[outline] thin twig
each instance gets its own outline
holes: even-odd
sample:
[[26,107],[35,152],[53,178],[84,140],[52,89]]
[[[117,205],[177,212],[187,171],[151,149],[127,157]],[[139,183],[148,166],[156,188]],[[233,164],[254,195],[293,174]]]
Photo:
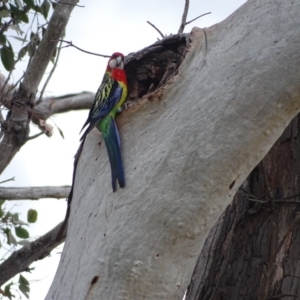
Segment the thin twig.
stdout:
[[53,67],[50,72],[41,91],[40,96],[37,102],[38,105],[42,99],[42,97],[47,86],[55,70],[56,69],[60,54],[62,43],[62,41],[61,40],[58,48],[58,51],[55,59]]
[[[272,201],[273,203],[282,204],[280,203],[285,204],[300,204],[300,201],[295,200],[287,201],[282,199],[279,199],[277,200]],[[248,201],[262,203],[260,204],[265,204],[269,202],[271,200],[262,200],[251,198],[247,198]]]
[[40,132],[40,133],[34,135],[27,138],[27,141],[32,140],[44,134],[44,132]]
[[264,193],[263,194],[260,198],[264,198],[266,195],[271,193],[276,187],[271,188],[273,189],[268,190]]
[[[3,94],[4,90],[8,82],[9,81],[12,74],[12,71],[10,71],[6,80],[0,92],[3,96]],[[1,100],[3,97],[2,95]]]
[[153,24],[149,21],[146,22],[153,27],[155,29],[156,29],[163,39],[165,37],[159,29]]
[[203,16],[210,14],[212,13],[210,12],[206,13],[205,13],[189,21],[184,24],[187,25],[198,19]]
[[6,94],[6,97],[8,93],[12,90],[16,88],[17,86],[21,81],[24,77],[26,72],[24,72],[22,76],[18,79],[14,85],[9,88]]
[[[272,202],[276,203],[291,204],[300,204],[300,201],[296,200],[290,201],[286,201],[289,199],[295,198],[299,196],[300,196],[300,193],[278,199],[274,199]],[[247,198],[248,201],[256,202],[264,204],[269,202],[269,200],[266,200],[260,199],[254,195],[242,188],[239,189],[241,190],[249,195]],[[262,197],[271,191],[275,189],[274,188],[264,193]]]
[[183,12],[181,24],[178,31],[179,34],[183,33],[186,23],[187,16],[189,7],[189,0],[185,0],[185,3],[184,12]]
[[272,297],[267,300],[271,300],[280,299],[286,297],[292,297],[296,298],[299,296],[295,294],[281,294],[277,295],[271,296]]
[[14,20],[12,17],[11,20],[6,23],[5,22],[0,30],[0,35],[3,35],[4,32],[7,31],[10,25]]
[[15,177],[13,177],[11,178],[0,182],[0,184],[11,181],[15,181]]
[[[4,96],[7,97],[10,92],[15,89],[15,88],[18,84],[24,77],[26,72],[23,73],[23,74],[17,81],[14,85],[9,87],[7,90],[5,95]],[[1,94],[3,94],[5,88],[9,81],[12,74],[12,71],[10,71],[6,80],[1,90]],[[15,62],[15,65],[20,59],[22,58],[17,58]],[[3,99],[3,96],[2,97],[1,99]]]
[[284,200],[294,198],[298,196],[300,196],[300,193],[296,194],[289,196],[279,199],[277,200]]
[[249,198],[249,196],[247,199],[248,201],[262,203],[262,204],[270,202],[267,200],[261,200],[253,198]]
[[86,6],[75,4],[73,4],[61,1],[55,0],[56,3],[61,4],[67,5],[71,5],[75,7],[79,7],[83,8]]
[[251,196],[255,199],[257,199],[257,197],[253,194],[245,189],[241,187],[238,189],[240,190]]
[[[87,51],[83,49],[80,48],[72,43],[72,41],[68,41],[64,40],[60,39],[62,40],[56,40],[62,42],[69,44],[66,46],[60,48],[70,47],[71,46],[85,53],[98,56],[106,58],[108,58],[111,56],[109,55],[98,54],[93,52]],[[54,39],[53,42],[55,42]]]

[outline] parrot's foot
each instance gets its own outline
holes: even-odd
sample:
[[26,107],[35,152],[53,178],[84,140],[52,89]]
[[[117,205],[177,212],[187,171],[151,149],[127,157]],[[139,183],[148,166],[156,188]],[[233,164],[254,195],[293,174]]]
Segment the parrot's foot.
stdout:
[[130,103],[129,102],[125,102],[122,106],[123,107],[118,107],[117,112],[118,113],[120,113],[124,110],[128,110],[129,106],[130,108]]

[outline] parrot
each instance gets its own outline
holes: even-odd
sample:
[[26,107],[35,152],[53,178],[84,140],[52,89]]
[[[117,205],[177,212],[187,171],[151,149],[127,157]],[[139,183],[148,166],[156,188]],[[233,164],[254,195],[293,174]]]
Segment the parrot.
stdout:
[[101,84],[96,93],[95,98],[87,119],[82,128],[81,131],[88,125],[80,139],[80,146],[75,156],[72,185],[68,198],[67,210],[64,222],[62,224],[57,235],[57,241],[62,241],[66,234],[66,229],[70,212],[73,195],[73,188],[75,180],[77,166],[83,147],[86,138],[93,128],[95,127],[102,132],[109,158],[111,168],[112,184],[113,193],[116,191],[116,181],[118,180],[120,188],[125,187],[125,179],[120,147],[120,139],[117,127],[114,119],[117,113],[121,111],[122,105],[125,101],[127,96],[127,83],[126,74],[124,70],[124,55],[116,51],[110,58]]
[[111,168],[112,187],[114,193],[116,190],[116,181],[122,189],[125,185],[125,179],[120,147],[120,139],[117,127],[114,119],[115,119],[116,114],[122,110],[122,106],[127,96],[127,83],[126,74],[124,68],[124,54],[117,52],[113,53],[108,62],[106,70],[101,84],[96,93],[95,98],[87,119],[82,128],[81,131],[87,126],[83,134],[80,139],[80,142],[84,140],[94,127],[101,131],[104,139],[108,154]]

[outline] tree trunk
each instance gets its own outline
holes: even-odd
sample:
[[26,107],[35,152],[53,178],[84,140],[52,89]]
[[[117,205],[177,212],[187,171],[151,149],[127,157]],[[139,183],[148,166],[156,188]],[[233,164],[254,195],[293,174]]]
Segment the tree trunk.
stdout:
[[300,44],[300,2],[251,0],[222,23],[205,30],[194,29],[191,35],[192,40],[187,53],[176,75],[159,89],[143,97],[135,106],[124,112],[118,120],[120,130],[127,186],[112,194],[110,179],[110,172],[106,150],[97,131],[91,133],[84,146],[77,168],[67,240],[56,276],[46,299],[181,299],[190,281],[201,248],[209,231],[225,208],[231,201],[238,188],[275,142],[293,117],[299,112]]
[[223,299],[298,299],[300,294],[300,266],[299,262],[300,248],[299,224],[300,196],[300,159],[299,114],[290,124],[276,143],[258,166],[251,173],[234,199],[233,203],[229,205],[217,223],[211,231],[198,260],[187,295],[186,300]]

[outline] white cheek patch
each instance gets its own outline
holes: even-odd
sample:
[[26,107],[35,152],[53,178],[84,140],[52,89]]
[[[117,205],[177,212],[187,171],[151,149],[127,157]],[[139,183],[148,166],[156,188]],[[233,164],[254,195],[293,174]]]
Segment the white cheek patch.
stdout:
[[113,59],[109,61],[109,67],[112,69],[116,67],[117,63],[115,59]]

